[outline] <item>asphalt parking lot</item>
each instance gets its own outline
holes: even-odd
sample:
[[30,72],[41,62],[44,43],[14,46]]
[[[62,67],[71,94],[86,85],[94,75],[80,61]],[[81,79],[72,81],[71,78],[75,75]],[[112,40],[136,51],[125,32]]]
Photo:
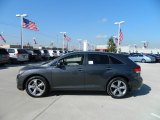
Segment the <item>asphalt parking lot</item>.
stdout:
[[114,120],[118,119],[123,120],[160,120],[160,103],[159,105],[160,97],[160,63],[137,63],[141,65],[142,71],[142,75],[144,83],[140,91],[134,91],[130,93],[126,98],[122,99],[114,99],[102,92],[53,92],[46,97],[42,98],[33,98],[27,95],[26,91],[19,91],[16,87],[16,76],[19,69],[27,64],[17,65],[8,65],[0,67],[0,120]]

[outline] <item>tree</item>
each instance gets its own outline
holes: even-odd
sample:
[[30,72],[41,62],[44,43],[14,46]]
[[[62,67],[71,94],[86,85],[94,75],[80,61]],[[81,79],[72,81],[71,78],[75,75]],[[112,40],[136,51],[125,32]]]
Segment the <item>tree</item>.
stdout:
[[108,48],[108,52],[116,52],[117,51],[116,44],[115,45],[113,37],[110,37],[108,40],[108,44],[107,42]]

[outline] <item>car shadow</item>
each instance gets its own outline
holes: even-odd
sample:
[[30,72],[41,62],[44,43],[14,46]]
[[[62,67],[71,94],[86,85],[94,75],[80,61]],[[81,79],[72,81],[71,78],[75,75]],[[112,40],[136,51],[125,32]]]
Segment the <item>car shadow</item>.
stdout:
[[[51,91],[53,92],[49,92],[51,93],[46,96],[47,97],[55,96],[68,95],[75,95],[90,96],[110,96],[105,92],[107,91]],[[149,85],[143,84],[140,90],[137,90],[129,92],[125,98],[135,97],[139,96],[143,96],[149,94],[151,90],[151,87],[147,86]]]
[[106,92],[102,91],[53,91],[47,96],[46,97],[56,96],[65,95],[77,95],[90,96],[106,96],[107,95]]
[[143,96],[149,94],[151,90],[151,87],[146,84],[143,84],[140,90],[137,90],[129,92],[129,93],[126,97],[126,98],[131,97]]

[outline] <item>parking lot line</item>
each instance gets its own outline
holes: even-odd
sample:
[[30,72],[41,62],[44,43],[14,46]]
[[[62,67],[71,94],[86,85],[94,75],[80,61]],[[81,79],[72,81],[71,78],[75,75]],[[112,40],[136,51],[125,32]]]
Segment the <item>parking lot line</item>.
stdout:
[[51,106],[58,100],[63,96],[57,96],[48,106],[37,115],[31,120],[34,120],[36,119],[44,112]]
[[155,117],[160,119],[160,116],[154,113],[151,113],[151,115]]

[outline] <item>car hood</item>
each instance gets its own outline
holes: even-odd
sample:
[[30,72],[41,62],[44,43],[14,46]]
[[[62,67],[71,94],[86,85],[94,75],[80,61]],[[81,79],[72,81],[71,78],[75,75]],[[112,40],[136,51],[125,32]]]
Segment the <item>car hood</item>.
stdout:
[[36,69],[44,69],[48,66],[44,66],[43,64],[38,64],[34,65],[29,65],[22,68],[21,70],[25,70]]

